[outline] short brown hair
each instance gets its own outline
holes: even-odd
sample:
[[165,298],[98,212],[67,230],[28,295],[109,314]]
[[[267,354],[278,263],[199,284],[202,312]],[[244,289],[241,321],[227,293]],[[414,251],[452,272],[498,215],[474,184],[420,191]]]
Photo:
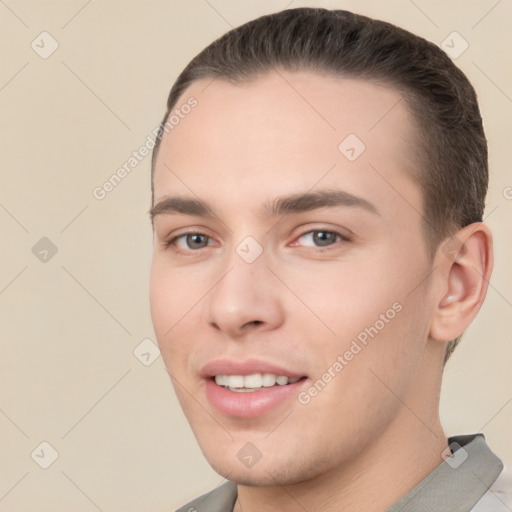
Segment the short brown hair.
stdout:
[[[432,255],[442,241],[464,226],[482,220],[488,183],[487,145],[475,91],[465,75],[440,48],[424,39],[391,24],[346,11],[317,8],[297,8],[262,16],[230,31],[209,45],[190,62],[178,77],[169,94],[166,113],[160,127],[153,153],[152,174],[167,118],[186,89],[195,81],[206,78],[217,78],[236,83],[247,82],[272,70],[308,70],[329,75],[371,80],[394,87],[402,93],[417,122],[421,136],[416,142],[420,163],[417,178],[423,194],[424,209],[422,213],[426,239]],[[448,344],[447,359],[457,344],[458,338]]]

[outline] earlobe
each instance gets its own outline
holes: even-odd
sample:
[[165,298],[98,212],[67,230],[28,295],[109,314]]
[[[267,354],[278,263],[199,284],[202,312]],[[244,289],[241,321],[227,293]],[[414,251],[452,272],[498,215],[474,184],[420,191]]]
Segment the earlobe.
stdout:
[[461,229],[452,237],[441,245],[436,255],[436,263],[443,281],[431,327],[430,336],[434,340],[447,342],[461,335],[470,324],[478,312],[485,298],[493,265],[492,236],[488,227],[482,223],[474,223]]

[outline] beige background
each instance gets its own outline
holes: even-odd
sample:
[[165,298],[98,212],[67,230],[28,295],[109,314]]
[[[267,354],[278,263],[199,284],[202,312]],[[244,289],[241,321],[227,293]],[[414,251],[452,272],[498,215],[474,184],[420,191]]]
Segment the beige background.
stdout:
[[[491,446],[509,466],[512,462],[512,385],[510,331],[512,327],[512,240],[510,229],[512,202],[510,151],[512,79],[510,63],[512,4],[509,0],[451,1],[406,0],[305,2],[285,0],[247,1],[223,0],[155,1],[70,0],[57,2],[1,0],[0,5],[0,98],[1,156],[0,225],[3,251],[0,272],[0,511],[53,511],[168,511],[223,481],[206,464],[180,411],[160,356],[147,367],[132,353],[145,338],[154,339],[148,305],[148,277],[153,240],[146,212],[150,205],[150,158],[146,158],[102,201],[93,198],[92,190],[106,181],[140,147],[161,119],[168,91],[180,70],[199,50],[228,29],[264,13],[305,5],[347,8],[396,23],[439,44],[455,30],[470,44],[456,62],[469,76],[478,91],[489,141],[492,175],[486,219],[495,233],[496,266],[485,306],[446,369],[441,413],[448,435],[484,431]],[[33,254],[32,247],[43,237],[49,238],[59,251],[53,255]],[[39,466],[51,461],[51,451],[42,441],[54,446],[59,458],[46,470]],[[52,42],[43,30],[58,42],[58,49],[45,60],[38,55],[50,50]]]

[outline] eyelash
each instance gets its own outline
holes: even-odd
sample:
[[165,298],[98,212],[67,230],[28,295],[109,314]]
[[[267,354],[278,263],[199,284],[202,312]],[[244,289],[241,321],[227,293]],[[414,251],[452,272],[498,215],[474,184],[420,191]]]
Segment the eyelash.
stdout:
[[[190,235],[198,235],[206,237],[207,239],[211,239],[211,237],[205,233],[200,231],[192,231],[183,233],[171,238],[163,243],[165,249],[170,249],[177,253],[192,256],[192,253],[200,252],[200,249],[193,250],[193,249],[182,250],[177,248],[176,244],[177,240]],[[351,240],[348,236],[338,231],[330,229],[319,229],[310,230],[300,234],[297,238],[297,240],[311,233],[322,233],[333,234],[339,237],[338,243],[341,242],[350,242]],[[314,248],[320,252],[324,252],[330,250],[338,244],[335,242],[331,245],[323,247],[319,246]],[[306,246],[311,248],[311,246]]]

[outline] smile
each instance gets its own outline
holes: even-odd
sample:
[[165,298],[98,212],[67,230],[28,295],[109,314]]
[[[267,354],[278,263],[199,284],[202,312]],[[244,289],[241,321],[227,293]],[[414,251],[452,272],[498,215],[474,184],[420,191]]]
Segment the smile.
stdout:
[[213,407],[216,412],[228,417],[247,418],[255,418],[278,412],[292,405],[301,391],[309,380],[302,371],[284,367],[271,362],[253,358],[243,360],[219,359],[210,361],[199,371],[204,385],[203,390],[207,402]]

